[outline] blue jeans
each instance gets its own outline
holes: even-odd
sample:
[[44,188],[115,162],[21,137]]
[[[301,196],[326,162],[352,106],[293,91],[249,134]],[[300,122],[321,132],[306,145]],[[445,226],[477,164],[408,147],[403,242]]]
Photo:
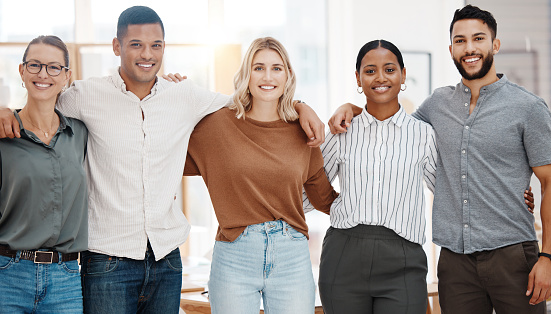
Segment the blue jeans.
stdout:
[[216,241],[214,248],[209,283],[209,298],[213,314],[258,314],[262,297],[265,313],[270,314],[278,313],[285,314],[303,314],[314,313],[315,286],[307,241],[306,237],[283,221],[279,220],[248,226],[238,238],[232,242]]
[[148,249],[144,260],[134,260],[85,251],[81,254],[82,282],[85,313],[115,313],[119,314],[130,313],[179,313],[179,308],[182,280],[182,264],[179,249],[174,250],[162,259],[156,262],[152,250]]
[[19,252],[15,259],[0,255],[0,313],[83,313],[82,294],[78,262],[77,260],[50,264],[36,264],[32,261],[19,259]]

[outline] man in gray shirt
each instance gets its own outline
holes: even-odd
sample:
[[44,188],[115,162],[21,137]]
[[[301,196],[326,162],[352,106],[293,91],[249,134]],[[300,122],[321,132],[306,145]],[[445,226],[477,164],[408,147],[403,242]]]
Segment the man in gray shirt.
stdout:
[[[444,313],[492,313],[493,308],[498,313],[545,313],[545,301],[551,294],[551,236],[549,230],[551,223],[551,197],[544,192],[551,190],[551,113],[543,100],[508,80],[505,75],[496,73],[493,57],[500,49],[500,41],[496,38],[497,24],[491,13],[468,5],[456,11],[450,27],[450,54],[463,78],[459,84],[437,89],[412,116],[430,123],[435,130],[439,154],[433,213],[433,242],[442,247],[438,267],[440,303]],[[532,172],[538,177],[542,186],[541,214],[543,230],[542,253],[540,253],[534,228],[534,218],[525,208],[523,197],[519,192],[528,188]],[[336,114],[333,121],[343,120]]]

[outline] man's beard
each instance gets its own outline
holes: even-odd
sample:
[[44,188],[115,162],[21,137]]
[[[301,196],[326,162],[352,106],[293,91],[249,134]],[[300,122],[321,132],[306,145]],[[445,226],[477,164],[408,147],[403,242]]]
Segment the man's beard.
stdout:
[[455,64],[462,77],[467,80],[474,80],[482,78],[489,72],[493,64],[493,55],[491,51],[489,51],[486,57],[478,54],[474,54],[465,56],[465,57],[472,56],[480,56],[483,61],[482,67],[478,72],[471,74],[467,73],[461,62],[453,58]]

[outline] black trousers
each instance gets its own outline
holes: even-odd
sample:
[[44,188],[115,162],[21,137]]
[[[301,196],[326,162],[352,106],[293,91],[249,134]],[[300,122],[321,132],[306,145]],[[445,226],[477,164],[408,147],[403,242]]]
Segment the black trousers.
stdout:
[[359,225],[350,229],[343,229],[329,228],[324,239],[321,258],[319,281],[319,291],[325,314],[388,313],[397,314],[405,313],[424,314],[427,308],[427,261],[425,253],[421,245],[405,240],[390,229],[379,226]]
[[528,304],[531,297],[525,295],[527,289],[529,273],[538,259],[539,248],[537,242],[524,242],[488,251],[477,252],[472,254],[458,254],[444,248],[441,249],[438,265],[439,291],[439,299],[443,314],[459,314],[466,313],[491,314],[495,308],[496,314],[511,314],[546,313],[545,301],[533,306]]

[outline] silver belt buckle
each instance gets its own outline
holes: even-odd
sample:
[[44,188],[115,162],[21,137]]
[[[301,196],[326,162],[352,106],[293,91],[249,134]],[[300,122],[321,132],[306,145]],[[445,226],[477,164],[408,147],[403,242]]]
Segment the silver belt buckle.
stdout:
[[[54,252],[40,251],[35,251],[34,262],[34,263],[45,264],[51,264],[53,261],[53,256]],[[47,261],[44,262],[38,261],[37,260],[38,255],[42,255],[40,254],[49,254],[50,256],[50,260],[49,262]]]

